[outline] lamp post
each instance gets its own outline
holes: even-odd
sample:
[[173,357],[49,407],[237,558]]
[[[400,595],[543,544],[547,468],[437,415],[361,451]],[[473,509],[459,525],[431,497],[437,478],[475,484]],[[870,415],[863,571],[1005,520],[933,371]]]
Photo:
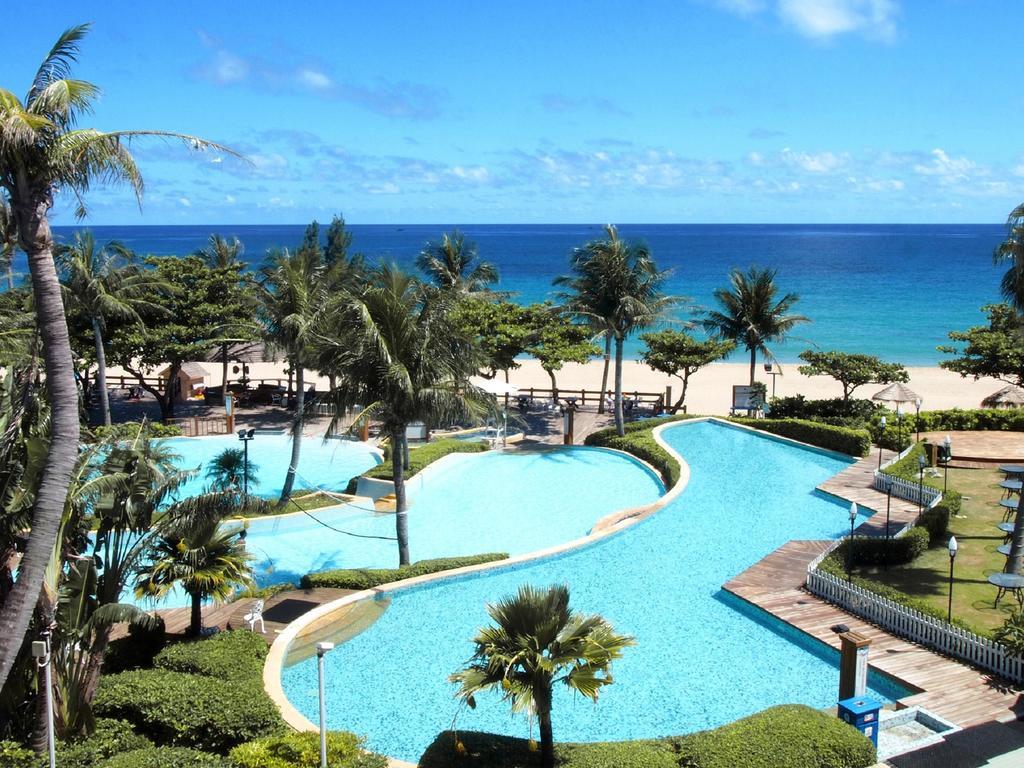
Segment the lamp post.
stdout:
[[53,695],[49,629],[43,633],[44,640],[32,642],[32,654],[36,661],[37,667],[43,670],[45,689],[47,744],[49,763],[49,768],[55,768],[55,740],[53,706]]
[[243,500],[247,505],[248,499],[249,470],[248,449],[248,444],[255,437],[255,428],[247,430],[238,430],[238,437],[243,444]]
[[958,546],[955,536],[951,536],[948,545],[948,549],[950,560],[949,590],[948,605],[947,621],[951,621],[952,602],[953,590],[953,585],[954,563],[957,552]]
[[849,513],[850,530],[847,557],[847,576],[848,582],[852,580],[853,554],[854,530],[855,521],[857,516],[858,510],[856,502],[852,502],[850,506]]
[[923,511],[923,473],[927,462],[923,454],[918,456],[919,474],[919,492],[918,496],[919,512],[919,518]]
[[776,376],[780,375],[775,370],[774,363],[770,361],[764,363],[764,369],[766,373],[772,377],[772,397],[774,400],[776,391]]
[[884,435],[886,427],[887,421],[886,417],[883,415],[880,419],[880,427],[879,450],[879,463],[878,468],[881,469],[882,461],[882,455],[883,449],[882,444],[884,439]]
[[922,398],[918,397],[915,401],[916,415],[917,438],[917,442],[920,442],[920,410],[923,402]]
[[944,495],[948,488],[948,471],[952,456],[952,443],[951,438],[948,434],[944,439],[943,443],[945,460],[944,489]]
[[897,417],[897,454],[901,453],[902,445],[902,424],[903,412],[902,403],[897,403],[896,411]]
[[325,680],[325,654],[334,649],[334,643],[328,642],[320,642],[316,644],[318,676],[319,716],[320,748],[320,768],[327,768],[326,723]]
[[886,544],[884,564],[884,570],[888,570],[891,543],[890,520],[892,489],[893,482],[891,478],[887,478],[886,483],[887,500],[886,513],[886,529],[885,533],[886,539]]
[[507,447],[507,409],[503,409],[502,412],[503,421],[502,438],[502,443],[503,447]]

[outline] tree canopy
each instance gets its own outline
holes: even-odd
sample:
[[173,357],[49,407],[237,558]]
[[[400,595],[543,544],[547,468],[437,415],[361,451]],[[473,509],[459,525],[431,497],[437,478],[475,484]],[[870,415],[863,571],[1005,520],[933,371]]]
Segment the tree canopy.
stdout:
[[683,406],[687,392],[689,377],[703,367],[725,357],[735,349],[735,342],[729,340],[709,339],[702,342],[684,331],[673,329],[665,329],[661,331],[643,334],[640,338],[647,345],[642,357],[643,362],[656,371],[681,379],[682,383],[681,395],[671,409],[674,414]]
[[975,379],[990,377],[1019,386],[1024,386],[1024,335],[1019,317],[1009,304],[991,304],[981,308],[988,316],[989,322],[988,326],[975,326],[964,331],[953,331],[948,334],[952,341],[960,343],[964,346],[943,345],[938,347],[939,352],[958,356],[953,359],[941,361],[940,367]]
[[538,360],[551,379],[553,397],[557,398],[558,390],[555,372],[561,369],[565,363],[585,363],[594,356],[600,354],[601,350],[591,340],[592,330],[587,326],[576,324],[567,313],[549,304],[537,304],[526,308],[529,315],[529,341],[525,351]]
[[842,385],[844,402],[849,400],[855,390],[859,387],[870,383],[887,384],[896,382],[905,383],[909,380],[909,374],[901,364],[884,362],[875,356],[831,351],[806,350],[798,356],[807,364],[798,368],[800,373],[807,376],[825,375],[835,379]]

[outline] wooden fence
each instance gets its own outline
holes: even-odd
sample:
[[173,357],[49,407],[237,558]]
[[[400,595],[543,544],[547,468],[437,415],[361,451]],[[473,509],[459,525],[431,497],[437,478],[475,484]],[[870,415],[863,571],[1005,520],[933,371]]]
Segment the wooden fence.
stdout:
[[[585,405],[589,402],[595,405],[599,403],[604,395],[599,389],[579,389],[559,388],[557,391],[559,400],[563,401],[575,398],[577,405]],[[651,392],[629,391],[624,390],[622,394],[625,401],[631,399],[638,404],[659,407],[667,400],[665,392]],[[527,397],[533,400],[552,400],[555,390],[548,388],[540,388],[531,387],[518,389],[518,395],[509,396],[509,400],[515,400],[520,397]]]
[[168,419],[165,423],[177,426],[182,430],[183,435],[190,437],[200,437],[204,436],[228,434],[228,421],[225,415],[213,416],[207,416],[197,415],[188,417]]
[[862,618],[891,633],[999,675],[1018,684],[1024,683],[1024,657],[1014,655],[999,643],[952,625],[940,619],[904,606],[854,585],[839,577],[816,570],[820,557],[808,569],[806,587],[811,593],[840,608]]

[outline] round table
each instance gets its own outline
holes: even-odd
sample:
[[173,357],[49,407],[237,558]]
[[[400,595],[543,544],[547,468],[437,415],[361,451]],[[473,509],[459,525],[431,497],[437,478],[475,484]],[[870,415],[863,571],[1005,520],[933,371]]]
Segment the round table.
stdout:
[[1000,600],[1006,592],[1012,592],[1017,600],[1019,605],[1024,606],[1024,575],[1001,573],[997,573],[988,577],[989,583],[997,587],[997,595],[995,601],[996,608]]
[[1024,485],[1021,480],[1010,479],[999,482],[999,487],[1005,491],[1005,499],[1015,493],[1020,493],[1022,488]]
[[1024,465],[1018,464],[1006,464],[998,466],[999,471],[1002,472],[1009,477],[1012,476],[1024,476]]
[[999,501],[999,505],[1004,509],[1004,521],[1008,520],[1016,511],[1018,508],[1019,500],[1015,498],[1003,499]]
[[1002,522],[997,524],[997,528],[1001,531],[1006,534],[1011,534],[1014,529],[1014,523],[1010,522]]
[[1009,543],[998,546],[996,550],[999,554],[1009,557],[1012,544]]

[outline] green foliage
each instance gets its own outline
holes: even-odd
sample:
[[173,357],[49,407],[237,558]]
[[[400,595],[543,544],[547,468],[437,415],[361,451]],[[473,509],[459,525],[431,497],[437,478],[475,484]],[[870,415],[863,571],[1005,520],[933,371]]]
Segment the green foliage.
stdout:
[[[535,768],[539,763],[538,751],[531,749],[529,740],[486,733],[466,731],[444,731],[437,736],[419,759],[419,768]],[[561,768],[678,768],[679,764],[673,745],[667,740],[636,740],[620,742],[596,743],[563,743],[555,745],[556,764]],[[466,754],[460,754],[456,743],[463,745]]]
[[166,643],[165,622],[157,615],[152,626],[146,626],[137,623],[129,625],[129,636],[116,639],[108,644],[103,661],[103,673],[113,673],[140,668],[148,668],[152,666],[154,657],[163,649]]
[[609,448],[626,452],[648,463],[658,471],[667,489],[671,489],[678,481],[680,476],[680,467],[678,461],[653,438],[653,430],[662,424],[696,418],[692,415],[676,415],[630,422],[624,425],[624,435],[619,436],[614,428],[607,428],[590,434],[584,441],[586,445]]
[[909,380],[909,374],[900,363],[885,363],[875,356],[846,353],[838,351],[823,351],[807,350],[798,355],[806,364],[798,368],[800,373],[807,376],[825,375],[836,379],[843,388],[843,401],[848,401],[855,390],[859,387],[870,383],[887,384],[896,382],[905,383]]
[[993,632],[993,638],[1015,655],[1024,657],[1024,610],[1017,610],[1006,619],[1003,625]]
[[730,418],[731,421],[829,450],[840,452],[852,456],[866,456],[871,448],[871,437],[867,430],[836,426],[798,419],[764,419]]
[[924,510],[920,517],[919,526],[925,529],[928,533],[931,545],[946,544],[948,527],[951,514],[951,505],[941,502],[931,508]]
[[531,336],[530,310],[510,301],[492,301],[480,298],[467,297],[457,304],[452,312],[452,321],[461,331],[474,340],[482,356],[482,367],[489,370],[491,377],[499,371],[507,371],[520,367],[515,358],[525,352]]
[[[919,417],[913,413],[903,415],[903,431],[905,436],[916,432],[919,424],[921,432],[956,431],[1007,431],[1024,432],[1024,408],[996,409],[955,409],[932,411],[922,411]],[[886,432],[895,432],[895,422],[891,417]]]
[[551,376],[553,387],[555,386],[554,372],[560,370],[565,362],[584,363],[602,351],[589,340],[593,334],[589,327],[573,323],[569,314],[558,310],[550,304],[535,304],[527,308],[530,325],[530,337],[525,351],[539,361],[543,369]]
[[[404,478],[408,479],[439,459],[451,453],[478,453],[488,450],[488,446],[482,441],[458,440],[453,438],[436,440],[410,450],[410,464]],[[393,476],[393,468],[389,457],[384,462],[364,473],[363,477],[378,479],[391,480]],[[359,478],[353,478],[349,482],[345,492],[351,494],[355,492]]]
[[25,768],[32,765],[37,758],[36,754],[32,751],[15,742],[9,741],[0,741],[0,768]]
[[841,426],[864,427],[869,421],[874,420],[882,413],[889,413],[884,405],[869,400],[857,399],[844,400],[841,398],[808,400],[802,395],[772,398],[769,402],[769,411],[772,418],[792,418],[809,420]]
[[735,349],[735,342],[712,339],[700,341],[684,331],[673,329],[665,329],[660,331],[643,334],[639,338],[647,345],[642,357],[643,362],[656,371],[681,379],[683,383],[682,392],[678,400],[672,407],[673,414],[683,406],[690,376],[703,367],[727,356]]
[[306,589],[324,587],[344,589],[369,589],[386,583],[468,566],[504,560],[510,556],[506,553],[486,553],[479,555],[422,560],[397,569],[343,569],[326,571],[304,575],[301,580],[301,588]]
[[134,732],[130,723],[120,720],[101,718],[96,720],[94,731],[88,738],[58,745],[57,764],[65,768],[91,768],[100,764],[105,760],[125,752],[152,747],[152,742]]
[[154,666],[161,669],[216,678],[222,680],[240,681],[245,680],[261,682],[263,662],[267,654],[267,645],[263,637],[246,630],[235,630],[218,633],[204,640],[178,643],[167,648],[155,657]]
[[[231,750],[230,757],[234,768],[318,768],[320,743],[318,732],[301,732],[268,737],[240,745]],[[330,768],[386,768],[388,759],[379,755],[363,752],[364,740],[351,733],[342,731],[328,731],[327,736],[327,761]]]
[[[921,526],[914,526],[903,535],[887,540],[883,537],[856,537],[852,545],[854,566],[882,566],[887,562],[886,555],[888,551],[888,565],[899,565],[911,562],[928,550],[930,538],[928,530]],[[850,539],[846,539],[835,549],[836,555],[845,566],[850,546]]]
[[[925,472],[923,478],[920,467],[920,457],[927,457],[923,442],[914,444],[903,458],[889,465],[882,470],[884,474],[916,483],[923,481],[923,485],[927,487],[941,487],[942,478],[931,478]],[[928,466],[926,462],[925,469]]]
[[132,671],[103,677],[93,705],[96,715],[127,720],[140,733],[160,745],[185,746],[221,753],[225,753],[238,744],[281,731],[283,725],[276,707],[253,681],[231,681],[198,675],[184,674],[162,669]]
[[125,752],[95,764],[94,768],[233,768],[230,762],[222,757],[193,749],[181,747],[168,747],[151,747]]
[[92,429],[92,434],[98,442],[109,439],[117,441],[134,439],[143,427],[143,434],[150,438],[159,439],[177,437],[182,435],[182,429],[175,425],[163,424],[159,422],[147,422],[143,425],[139,422],[122,422],[108,426],[99,426]]
[[982,377],[993,377],[1018,386],[1024,386],[1024,336],[1020,332],[1020,320],[1013,308],[1006,304],[992,304],[981,307],[988,316],[989,322],[988,326],[974,326],[965,331],[951,331],[948,336],[952,341],[962,343],[963,347],[948,345],[939,346],[938,351],[959,356],[951,360],[944,360],[939,364],[943,368],[958,373],[965,378],[969,376],[976,380]]

